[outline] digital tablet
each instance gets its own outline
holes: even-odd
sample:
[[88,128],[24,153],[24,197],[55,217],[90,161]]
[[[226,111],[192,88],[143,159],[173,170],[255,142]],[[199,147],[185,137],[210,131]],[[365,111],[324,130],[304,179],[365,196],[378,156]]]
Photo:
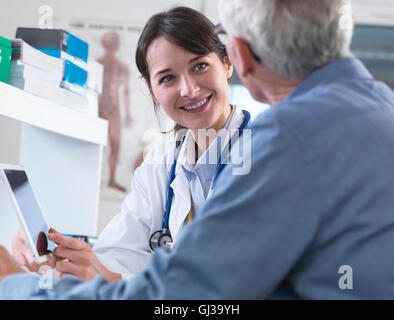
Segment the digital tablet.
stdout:
[[0,164],[0,178],[3,182],[9,194],[16,212],[27,243],[32,253],[35,263],[41,263],[47,261],[56,245],[56,244],[47,238],[49,228],[36,196],[35,195],[27,175],[23,167],[14,165]]

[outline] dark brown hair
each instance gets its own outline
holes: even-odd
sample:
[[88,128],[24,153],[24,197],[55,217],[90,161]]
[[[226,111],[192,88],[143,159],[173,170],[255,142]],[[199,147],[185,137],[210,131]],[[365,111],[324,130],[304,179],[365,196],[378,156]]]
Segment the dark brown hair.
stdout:
[[[151,88],[150,75],[147,60],[147,50],[154,40],[162,36],[172,43],[185,49],[197,55],[207,55],[213,52],[216,53],[223,63],[228,63],[228,57],[225,47],[220,41],[214,31],[214,24],[200,12],[188,7],[177,7],[168,11],[156,14],[149,19],[144,28],[138,42],[135,59],[137,67],[142,76]],[[174,129],[175,133],[184,127],[177,124]]]

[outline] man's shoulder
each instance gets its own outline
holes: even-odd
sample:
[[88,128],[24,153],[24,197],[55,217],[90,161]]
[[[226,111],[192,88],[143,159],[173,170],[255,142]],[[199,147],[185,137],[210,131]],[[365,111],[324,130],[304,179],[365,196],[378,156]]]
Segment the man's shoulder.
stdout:
[[321,132],[324,127],[331,126],[336,126],[340,127],[355,117],[361,118],[360,122],[372,113],[380,114],[382,119],[384,116],[393,117],[392,113],[394,106],[394,94],[388,87],[377,81],[369,80],[354,82],[350,80],[317,86],[306,92],[300,95],[292,95],[268,109],[254,120],[253,125],[256,129],[268,125],[276,130],[285,130],[289,132],[293,135],[298,135],[302,138],[310,136],[317,132]]

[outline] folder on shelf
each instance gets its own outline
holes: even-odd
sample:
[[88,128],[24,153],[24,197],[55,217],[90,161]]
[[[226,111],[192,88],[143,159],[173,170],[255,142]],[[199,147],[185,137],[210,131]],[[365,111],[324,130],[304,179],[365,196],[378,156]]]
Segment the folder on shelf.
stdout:
[[9,76],[10,64],[12,53],[12,48],[11,41],[7,39],[0,36],[0,81],[7,83],[8,83]]
[[[19,56],[15,55],[15,59],[17,58],[22,59],[25,66],[14,65],[12,80],[11,84],[31,93],[60,104],[89,114],[96,117],[98,116],[98,94],[102,91],[103,65],[97,65],[88,58],[88,43],[63,30],[57,29],[49,29],[27,28],[17,27],[16,37],[21,38],[22,45],[25,52],[35,51],[36,59],[26,59],[25,55]],[[39,63],[32,64],[44,56],[50,59],[54,59],[62,62],[62,71],[60,81],[58,76],[54,77],[44,72],[40,72],[26,65],[30,63],[39,68]],[[36,52],[39,52],[39,58]]]
[[40,69],[59,75],[63,75],[64,69],[64,60],[49,56],[34,48],[24,41],[20,39],[11,39],[12,47],[12,60],[19,60],[19,62],[34,66]]
[[89,113],[89,109],[90,101],[85,97],[74,93],[48,81],[42,81],[36,74],[30,75],[30,74],[24,77],[10,77],[9,84],[13,86],[21,89],[32,94],[51,101],[60,105],[80,111],[85,113]]
[[43,51],[47,54],[58,58],[62,58],[62,52],[74,57],[81,59],[83,62],[87,63],[88,59],[88,53],[89,47],[88,43],[66,31],[61,29],[45,29],[35,28],[17,27],[16,38],[21,38],[32,46]]
[[59,87],[63,78],[63,73],[55,73],[44,70],[28,64],[23,63],[18,60],[12,60],[10,66],[9,80],[11,83],[11,79],[26,78],[34,78],[38,80],[43,81],[49,82]]

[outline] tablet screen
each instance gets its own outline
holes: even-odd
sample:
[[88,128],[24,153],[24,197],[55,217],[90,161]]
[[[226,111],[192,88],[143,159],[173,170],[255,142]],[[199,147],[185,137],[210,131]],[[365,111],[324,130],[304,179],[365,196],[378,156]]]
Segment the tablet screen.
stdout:
[[47,235],[49,229],[44,218],[39,205],[31,187],[27,176],[25,172],[21,170],[15,170],[5,169],[4,171],[6,176],[13,191],[15,198],[30,234],[40,256],[47,254],[53,250],[56,246],[54,242],[47,240]]

